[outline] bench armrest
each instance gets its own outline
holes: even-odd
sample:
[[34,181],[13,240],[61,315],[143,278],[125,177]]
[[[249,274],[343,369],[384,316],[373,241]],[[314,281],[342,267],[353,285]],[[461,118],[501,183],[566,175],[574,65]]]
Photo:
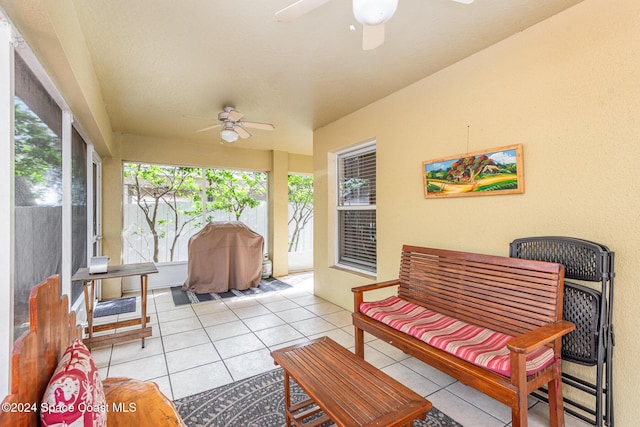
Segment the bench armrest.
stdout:
[[352,292],[354,293],[354,313],[358,313],[360,305],[363,301],[363,296],[364,292],[380,289],[387,288],[387,287],[396,286],[400,283],[398,279],[393,280],[370,284],[352,288]]
[[551,342],[560,337],[574,330],[576,326],[571,322],[564,320],[547,324],[514,338],[507,343],[507,349],[516,353],[527,353],[541,346]]
[[378,289],[380,289],[392,286],[399,285],[399,281],[398,278],[393,280],[370,284],[352,288],[352,292],[356,294]]

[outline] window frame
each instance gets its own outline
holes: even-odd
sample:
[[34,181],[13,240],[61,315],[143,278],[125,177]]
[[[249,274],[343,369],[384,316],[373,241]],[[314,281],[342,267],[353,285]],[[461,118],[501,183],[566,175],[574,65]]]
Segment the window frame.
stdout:
[[[374,253],[375,261],[370,264],[370,268],[362,267],[368,263],[364,257],[360,262],[348,262],[343,255],[342,251],[344,239],[342,235],[342,226],[341,213],[346,212],[372,212],[375,220],[376,216],[376,203],[375,196],[373,203],[365,204],[345,204],[341,202],[341,181],[342,177],[341,170],[341,166],[344,160],[355,156],[373,153],[377,154],[377,145],[375,140],[371,140],[334,153],[335,155],[335,177],[334,182],[335,200],[334,204],[335,218],[334,222],[335,232],[335,258],[334,262],[336,267],[368,275],[377,275],[377,220],[374,229],[374,236],[375,242]],[[374,173],[377,177],[377,165]],[[374,194],[376,193],[374,179]]]

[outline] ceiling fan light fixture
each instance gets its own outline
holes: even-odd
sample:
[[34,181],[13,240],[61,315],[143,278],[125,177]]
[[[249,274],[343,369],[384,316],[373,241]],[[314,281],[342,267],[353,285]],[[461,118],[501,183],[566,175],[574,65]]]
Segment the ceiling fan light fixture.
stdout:
[[222,139],[227,142],[230,143],[235,142],[237,141],[239,136],[237,132],[235,130],[231,129],[223,129],[220,134]]
[[353,0],[353,11],[355,19],[360,23],[364,25],[378,25],[383,23],[390,19],[396,11],[398,3],[398,0]]

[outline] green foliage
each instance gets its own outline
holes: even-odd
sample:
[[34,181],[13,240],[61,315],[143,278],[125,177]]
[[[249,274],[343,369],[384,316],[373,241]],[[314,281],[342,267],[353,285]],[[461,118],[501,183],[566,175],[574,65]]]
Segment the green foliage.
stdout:
[[289,225],[294,224],[294,229],[289,239],[289,252],[297,250],[299,241],[300,234],[304,227],[313,216],[313,176],[288,175],[288,193],[289,203],[293,210]]
[[518,189],[518,183],[516,178],[512,179],[506,180],[501,182],[492,184],[479,186],[474,189],[474,192],[489,191],[505,190]]
[[61,154],[61,140],[52,130],[20,100],[16,97],[15,108],[15,175],[28,182],[29,189],[36,192],[39,185],[44,184],[49,180],[61,180],[62,163]]
[[260,197],[266,194],[266,174],[262,172],[249,172],[225,170],[205,169],[205,176],[208,185],[206,191],[208,203],[207,204],[207,210],[222,210],[229,213],[233,213],[238,221],[242,213],[247,207],[254,208],[258,206],[261,202]]
[[442,184],[436,184],[429,182],[427,185],[427,191],[430,193],[438,193],[442,192]]

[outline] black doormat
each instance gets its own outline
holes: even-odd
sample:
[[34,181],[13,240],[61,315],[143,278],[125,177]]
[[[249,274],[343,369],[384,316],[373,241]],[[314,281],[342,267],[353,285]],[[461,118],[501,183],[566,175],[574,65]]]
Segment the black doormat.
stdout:
[[202,293],[198,294],[190,291],[183,291],[181,286],[172,286],[171,290],[174,303],[176,306],[180,305],[191,304],[233,297],[237,297],[253,295],[276,291],[290,288],[292,286],[273,278],[261,279],[258,287],[244,290],[230,289],[229,291],[220,293]]
[[120,314],[134,312],[136,308],[136,297],[129,297],[118,299],[98,302],[94,309],[93,316],[94,318]]
[[[285,427],[284,388],[284,376],[281,367],[271,371],[200,393],[175,400],[176,409],[186,425],[202,427]],[[461,425],[434,407],[423,418],[413,422],[412,427],[463,427]],[[291,387],[291,402],[296,403],[308,399],[307,394],[293,381]],[[333,425],[330,423],[322,425]]]

